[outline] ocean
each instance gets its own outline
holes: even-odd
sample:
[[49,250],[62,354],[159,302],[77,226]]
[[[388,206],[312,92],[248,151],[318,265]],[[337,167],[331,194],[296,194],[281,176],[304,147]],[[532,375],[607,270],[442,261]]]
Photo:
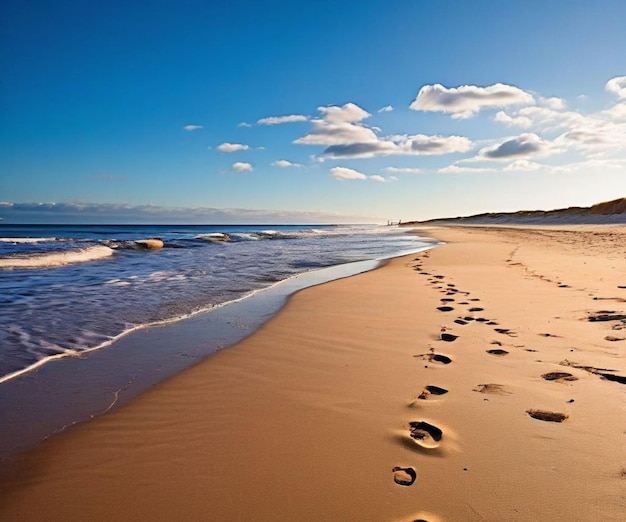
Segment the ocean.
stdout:
[[[357,225],[204,226],[90,225],[2,225],[0,232],[0,383],[39,367],[47,361],[104,349],[130,332],[152,325],[175,322],[244,298],[304,272],[369,260],[379,260],[422,250],[437,243],[394,226]],[[164,248],[152,250],[144,247],[147,238],[161,238]]]

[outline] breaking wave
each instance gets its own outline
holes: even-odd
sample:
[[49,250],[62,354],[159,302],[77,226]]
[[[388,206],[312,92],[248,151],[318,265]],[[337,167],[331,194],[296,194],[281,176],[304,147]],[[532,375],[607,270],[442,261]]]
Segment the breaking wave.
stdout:
[[26,255],[19,255],[4,257],[0,257],[0,268],[6,269],[21,268],[45,268],[92,261],[109,257],[114,254],[114,250],[105,245],[95,245],[84,248],[60,252],[44,253],[38,253]]

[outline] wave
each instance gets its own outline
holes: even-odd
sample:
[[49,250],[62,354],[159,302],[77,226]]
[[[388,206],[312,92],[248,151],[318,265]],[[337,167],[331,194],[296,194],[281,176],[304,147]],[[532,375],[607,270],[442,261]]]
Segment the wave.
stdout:
[[149,250],[157,250],[163,248],[165,245],[162,239],[158,238],[148,238],[150,239],[130,240],[102,240],[101,243],[107,247],[113,249]]
[[35,243],[52,242],[59,241],[59,238],[53,237],[43,237],[29,238],[31,237],[23,238],[12,238],[0,238],[0,242],[10,243],[15,244],[24,244]]
[[200,234],[194,237],[197,239],[208,241],[217,242],[229,241],[232,239],[228,234],[216,232],[217,233]]
[[105,245],[97,245],[84,248],[62,252],[48,253],[43,254],[41,253],[26,255],[18,255],[0,258],[0,269],[29,268],[45,268],[92,261],[109,257],[114,254],[114,250]]

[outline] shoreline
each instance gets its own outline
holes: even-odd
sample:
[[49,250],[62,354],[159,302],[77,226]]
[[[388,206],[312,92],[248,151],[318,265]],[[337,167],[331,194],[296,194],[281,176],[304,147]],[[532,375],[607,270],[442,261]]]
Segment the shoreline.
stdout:
[[[620,320],[590,320],[602,312],[626,316],[624,229],[602,230],[576,235],[475,228],[446,227],[426,230],[447,243],[441,248],[393,259],[382,268],[315,286],[294,294],[285,307],[251,336],[161,384],[124,407],[53,438],[18,460],[16,471],[1,482],[0,513],[6,520],[36,520],[46,513],[50,520],[170,519],[267,520],[555,520],[619,520],[626,508],[626,491],[623,424],[626,399],[623,383],[608,380],[592,370],[626,376],[624,330]],[[531,416],[540,409],[568,417],[551,423]],[[557,372],[569,374],[551,380],[545,376]]]
[[279,312],[293,294],[303,289],[375,269],[392,258],[382,258],[341,264],[300,273],[239,298],[183,317],[140,326],[132,329],[101,345],[73,354],[62,354],[44,359],[24,369],[0,378],[0,408],[8,422],[0,423],[0,469],[20,453],[48,438],[62,433],[69,427],[86,422],[129,403],[154,386],[174,376],[220,350],[231,347],[255,332],[268,320]]

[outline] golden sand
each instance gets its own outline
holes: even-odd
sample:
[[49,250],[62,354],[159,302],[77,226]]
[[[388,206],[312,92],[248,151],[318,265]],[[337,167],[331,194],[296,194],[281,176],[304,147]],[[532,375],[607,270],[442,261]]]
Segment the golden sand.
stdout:
[[626,511],[626,242],[625,227],[594,226],[556,229],[451,227],[422,230],[448,243],[431,251],[392,260],[382,269],[301,291],[257,333],[155,388],[128,406],[64,433],[22,457],[17,470],[1,484],[0,521],[136,520],[373,521],[385,520],[476,521],[622,520]]

